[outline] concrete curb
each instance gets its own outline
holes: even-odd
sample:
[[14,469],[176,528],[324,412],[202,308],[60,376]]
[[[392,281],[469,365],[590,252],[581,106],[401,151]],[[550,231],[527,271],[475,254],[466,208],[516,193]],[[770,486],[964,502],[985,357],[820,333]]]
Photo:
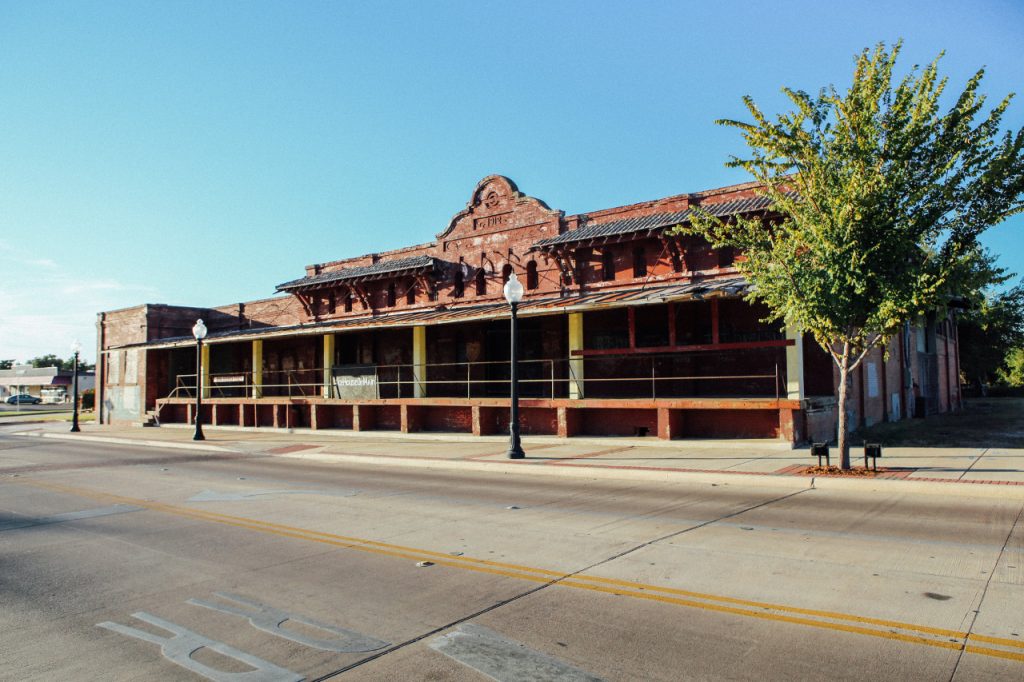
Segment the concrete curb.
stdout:
[[997,483],[974,483],[967,481],[948,480],[949,482],[882,479],[830,477],[814,477],[812,487],[817,489],[853,491],[857,492],[874,491],[889,493],[927,494],[961,498],[966,497],[1024,500],[1024,485],[1005,485]]
[[546,464],[526,460],[521,463],[497,461],[476,461],[412,458],[389,456],[357,455],[318,453],[287,453],[273,456],[333,463],[347,462],[357,464],[395,466],[441,470],[551,476],[657,482],[684,482],[716,485],[756,485],[785,488],[794,490],[812,487],[810,479],[758,474],[728,473],[637,468],[623,469],[591,465],[565,464]]
[[[622,468],[592,464],[563,463],[547,464],[540,460],[516,462],[504,461],[476,461],[390,456],[298,452],[277,454],[272,456],[338,464],[347,463],[375,466],[396,466],[437,470],[533,475],[666,483],[685,483],[719,486],[739,485],[779,488],[791,490],[813,489],[858,492],[882,492],[888,494],[922,494],[989,499],[1024,499],[1024,486],[992,483],[973,483],[951,480],[947,482],[882,479],[798,476],[720,471],[694,471],[638,467]],[[15,434],[52,439],[211,452],[240,452],[237,448],[207,444],[118,438],[66,433],[26,432]]]
[[429,459],[380,456],[318,453],[288,453],[274,456],[331,463],[345,462],[358,464],[412,467],[439,470],[554,476],[667,483],[688,483],[721,486],[737,485],[782,488],[792,490],[810,489],[839,490],[858,492],[875,491],[890,494],[923,494],[994,499],[1024,499],[1024,486],[1007,486],[995,484],[973,484],[956,481],[944,482],[873,479],[791,476],[737,472],[733,473],[706,471],[681,471],[639,468],[623,469],[593,465],[524,463]]
[[[767,439],[734,439],[724,440],[702,439],[664,440],[655,438],[601,437],[574,436],[569,439],[550,435],[528,435],[529,444],[606,444],[613,443],[617,446],[632,446],[652,448],[678,449],[682,447],[696,447],[718,450],[745,450],[755,447],[762,450],[785,452],[802,449],[785,442]],[[315,430],[304,428],[241,427],[220,425],[215,427],[204,425],[204,431],[214,431],[247,433],[322,437],[340,440],[351,439],[382,439],[427,442],[462,442],[479,443],[483,442],[508,443],[508,435],[495,435],[477,436],[459,433],[404,433],[397,431],[357,431],[327,429]],[[195,428],[185,424],[163,424],[158,428],[182,430]]]
[[138,440],[66,433],[26,432],[14,435],[73,441],[79,441],[103,443],[109,444],[142,446],[160,448],[192,450],[197,450],[211,452],[237,452],[237,450],[227,447],[194,443],[183,443],[148,440]]

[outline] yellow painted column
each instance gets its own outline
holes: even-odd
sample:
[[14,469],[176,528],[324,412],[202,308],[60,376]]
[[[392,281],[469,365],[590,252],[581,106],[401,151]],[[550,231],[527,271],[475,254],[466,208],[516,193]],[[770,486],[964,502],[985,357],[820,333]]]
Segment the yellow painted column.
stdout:
[[263,398],[263,339],[256,339],[252,341],[252,357],[251,368],[252,398]]
[[324,335],[323,340],[323,381],[322,394],[324,398],[329,398],[333,397],[333,382],[332,369],[334,365],[335,357],[335,336],[332,332]]
[[794,341],[794,344],[786,347],[786,398],[793,400],[802,400],[805,396],[803,334],[797,330],[786,327],[786,339]]
[[573,351],[582,351],[584,347],[583,324],[583,313],[569,313],[568,318],[569,384],[569,398],[574,399],[584,398],[584,357],[573,355]]
[[426,397],[427,393],[426,386],[426,327],[421,325],[413,327],[413,352],[414,398],[421,398]]
[[208,398],[211,396],[210,377],[210,348],[209,344],[203,344],[201,350],[202,391],[202,398]]

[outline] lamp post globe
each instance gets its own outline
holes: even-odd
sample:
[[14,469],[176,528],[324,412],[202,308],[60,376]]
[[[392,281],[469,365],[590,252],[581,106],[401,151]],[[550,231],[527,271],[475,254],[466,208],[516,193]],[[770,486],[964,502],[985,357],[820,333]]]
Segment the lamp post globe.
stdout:
[[511,309],[511,338],[510,361],[510,401],[511,405],[510,420],[510,443],[507,455],[509,459],[521,459],[526,456],[521,446],[519,417],[518,372],[517,309],[525,290],[513,271],[504,288],[503,293]]
[[192,329],[193,335],[196,340],[196,392],[195,415],[195,429],[193,440],[205,440],[205,436],[202,429],[201,417],[203,384],[202,383],[202,343],[207,334],[207,328],[202,319],[198,319]]
[[81,348],[81,344],[76,338],[71,345],[71,349],[73,353],[73,417],[70,432],[80,432],[79,421],[79,403],[78,380],[78,373],[79,359]]

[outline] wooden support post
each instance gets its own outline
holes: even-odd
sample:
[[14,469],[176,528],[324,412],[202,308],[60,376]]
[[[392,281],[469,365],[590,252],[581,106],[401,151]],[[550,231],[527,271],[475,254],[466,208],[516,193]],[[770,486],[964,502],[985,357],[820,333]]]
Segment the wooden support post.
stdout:
[[252,398],[263,398],[263,339],[256,339],[252,341],[252,352],[251,379],[252,385],[251,394]]
[[634,307],[630,307],[627,309],[628,319],[628,327],[629,349],[636,349],[636,326],[635,313],[636,311]]
[[793,344],[786,347],[786,398],[792,400],[802,400],[805,396],[803,338],[803,334],[795,329],[786,328],[786,340],[792,340]]
[[584,357],[573,355],[573,351],[583,350],[584,342],[583,313],[569,313],[568,318],[569,385],[569,399],[581,399],[585,396],[584,383]]
[[333,397],[333,369],[335,358],[335,335],[332,333],[326,333],[323,338],[323,372],[322,395],[325,399]]
[[720,343],[720,330],[719,307],[719,299],[712,299],[710,303],[711,308],[712,336],[712,343],[716,344]]
[[677,345],[676,318],[676,306],[674,302],[670,302],[668,305],[668,332],[669,346],[673,347]]
[[210,375],[210,344],[203,343],[201,351],[202,381],[202,398],[208,398],[211,396]]
[[426,327],[421,325],[413,327],[413,397],[418,398],[423,398],[427,396],[426,383]]

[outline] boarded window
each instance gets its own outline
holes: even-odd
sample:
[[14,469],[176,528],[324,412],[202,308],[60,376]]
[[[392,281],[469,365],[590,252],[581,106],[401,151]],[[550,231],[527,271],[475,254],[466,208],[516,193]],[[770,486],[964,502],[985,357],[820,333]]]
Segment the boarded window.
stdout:
[[483,267],[477,271],[475,279],[476,294],[479,296],[485,295],[487,290],[486,276]]
[[394,307],[396,303],[396,288],[394,283],[388,284],[386,303],[387,307]]
[[513,268],[510,264],[506,263],[502,269],[502,283],[503,285],[508,282],[513,272]]
[[414,282],[413,282],[408,285],[406,292],[406,303],[410,305],[415,304],[416,300],[416,286]]

